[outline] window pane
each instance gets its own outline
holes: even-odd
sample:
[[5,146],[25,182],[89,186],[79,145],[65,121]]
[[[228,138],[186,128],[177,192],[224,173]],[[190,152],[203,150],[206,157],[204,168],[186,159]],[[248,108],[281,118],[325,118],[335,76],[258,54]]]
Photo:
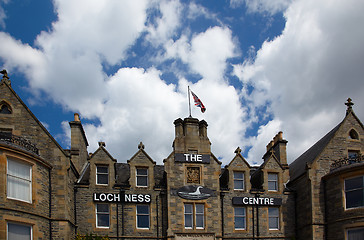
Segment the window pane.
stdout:
[[349,229],[347,232],[348,238],[346,239],[351,240],[364,240],[364,228],[359,228],[355,229]]
[[268,180],[273,181],[277,181],[278,177],[276,173],[269,173],[268,176]]
[[137,186],[147,186],[147,177],[143,177],[139,176],[137,178]]
[[137,208],[137,214],[149,214],[149,206],[145,205],[138,205]]
[[192,208],[193,210],[192,205],[193,204],[185,204],[185,213],[191,213],[193,212]]
[[204,215],[198,214],[200,215],[196,215],[196,228],[204,228]]
[[148,174],[148,170],[145,168],[137,168],[137,175],[147,175]]
[[8,240],[30,240],[31,238],[31,226],[16,224],[12,223],[8,223]]
[[97,204],[97,212],[100,213],[108,213],[109,211],[109,205],[107,204]]
[[244,177],[244,173],[242,172],[234,172],[234,179],[243,179]]
[[109,227],[109,215],[107,214],[98,214],[98,218],[96,219],[98,219],[97,226],[100,227]]
[[108,167],[106,166],[97,166],[97,173],[108,173]]
[[245,216],[245,208],[235,208],[235,215],[238,216]]
[[204,205],[202,204],[196,204],[196,213],[202,213],[203,215],[204,211]]
[[345,190],[350,190],[354,189],[363,188],[363,177],[361,176],[359,177],[348,179],[345,180]]
[[30,165],[24,164],[21,163],[16,161],[10,160],[8,160],[8,174],[10,175],[17,176],[17,177],[25,179],[30,180]]
[[102,174],[98,174],[97,177],[97,184],[108,184],[108,175]]
[[364,206],[363,199],[363,189],[358,189],[360,190],[355,190],[348,192],[346,192],[346,208],[352,208],[357,207]]
[[192,228],[192,214],[185,214],[185,228]]
[[268,189],[271,190],[277,190],[276,182],[268,182]]

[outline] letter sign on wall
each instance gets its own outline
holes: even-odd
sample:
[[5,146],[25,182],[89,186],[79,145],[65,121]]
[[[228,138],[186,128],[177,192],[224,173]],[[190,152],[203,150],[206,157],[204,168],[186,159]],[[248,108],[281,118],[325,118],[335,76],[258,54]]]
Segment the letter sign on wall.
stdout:
[[257,205],[278,206],[282,205],[282,199],[280,198],[259,197],[258,197],[233,197],[232,201],[233,205]]
[[147,194],[129,194],[109,193],[94,193],[93,197],[93,201],[96,202],[116,202],[135,203],[150,203],[151,201],[151,195]]
[[180,162],[197,163],[210,163],[210,155],[206,154],[199,154],[181,153],[175,153],[175,162]]

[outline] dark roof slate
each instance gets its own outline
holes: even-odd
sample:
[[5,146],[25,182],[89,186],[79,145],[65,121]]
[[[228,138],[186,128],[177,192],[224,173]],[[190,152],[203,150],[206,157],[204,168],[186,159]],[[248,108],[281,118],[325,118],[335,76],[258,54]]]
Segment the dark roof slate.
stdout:
[[342,124],[343,122],[343,121],[340,123],[328,133],[305,152],[289,165],[290,175],[290,181],[292,181],[296,179],[302,175],[306,171],[306,167],[307,163],[311,164],[319,155],[325,148],[333,137]]

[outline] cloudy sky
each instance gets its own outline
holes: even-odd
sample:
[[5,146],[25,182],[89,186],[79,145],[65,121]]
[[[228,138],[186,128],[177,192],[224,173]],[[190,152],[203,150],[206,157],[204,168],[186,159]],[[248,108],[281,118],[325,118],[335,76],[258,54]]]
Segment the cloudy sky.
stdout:
[[99,141],[105,141],[107,150],[120,162],[125,162],[138,150],[137,145],[142,141],[148,154],[159,163],[172,151],[175,119],[189,117],[187,87],[197,94],[207,108],[205,114],[193,106],[192,116],[207,121],[213,153],[226,165],[234,156],[234,150],[239,146],[243,151],[243,156],[252,164],[260,164],[267,144],[278,131],[283,131],[284,138],[288,141],[288,160],[292,161],[339,123],[345,115],[347,97],[353,98],[355,114],[363,121],[364,110],[364,1],[352,0],[229,0],[214,1],[204,0],[187,1],[181,0],[64,0],[42,1],[20,0],[0,0],[0,67],[7,69],[14,89],[64,148],[69,148],[69,121],[73,120],[73,112],[79,112],[89,141],[89,152],[95,151]]

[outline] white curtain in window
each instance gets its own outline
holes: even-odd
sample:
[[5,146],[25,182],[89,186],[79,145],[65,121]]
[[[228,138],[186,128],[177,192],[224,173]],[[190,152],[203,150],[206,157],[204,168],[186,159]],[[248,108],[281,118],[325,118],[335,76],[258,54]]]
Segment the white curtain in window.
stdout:
[[26,164],[20,163],[20,162],[8,159],[7,185],[7,193],[8,197],[23,200],[29,202],[31,201],[31,166]]
[[8,240],[31,240],[31,226],[25,225],[16,224],[12,223],[8,223]]

